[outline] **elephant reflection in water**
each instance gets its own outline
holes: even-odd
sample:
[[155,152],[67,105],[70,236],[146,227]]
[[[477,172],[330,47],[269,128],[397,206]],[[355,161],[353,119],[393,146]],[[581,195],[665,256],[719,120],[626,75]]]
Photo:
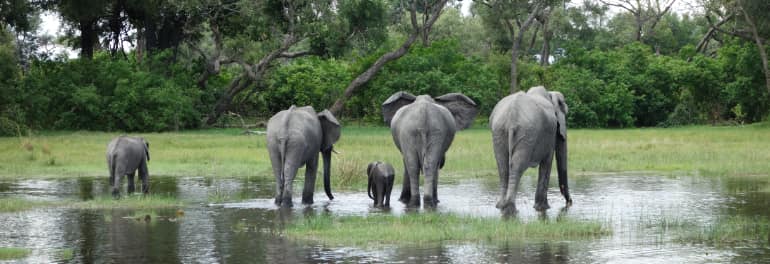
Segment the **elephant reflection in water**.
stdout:
[[109,215],[108,232],[111,254],[107,254],[114,260],[104,262],[135,263],[179,263],[180,261],[177,251],[178,245],[179,227],[178,223],[158,219],[146,213],[142,212],[118,210],[112,210]]

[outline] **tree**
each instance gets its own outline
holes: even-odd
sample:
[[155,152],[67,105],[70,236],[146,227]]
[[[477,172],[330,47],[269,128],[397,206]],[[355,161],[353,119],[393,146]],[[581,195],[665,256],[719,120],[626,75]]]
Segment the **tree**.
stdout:
[[[706,38],[716,38],[714,31],[733,36],[749,41],[754,42],[758,49],[765,79],[766,89],[770,95],[770,67],[768,64],[768,57],[765,45],[766,40],[770,35],[770,16],[767,16],[766,11],[770,6],[770,2],[762,0],[704,0],[702,3],[706,10],[706,18],[710,24],[710,28],[709,32],[699,44],[699,48],[706,45]],[[718,22],[714,23],[712,16],[722,17]],[[735,21],[735,23],[725,23],[729,21]],[[724,28],[732,27],[728,29]]]
[[[409,12],[412,31],[407,38],[398,49],[386,53],[381,56],[370,66],[362,73],[352,80],[350,84],[346,87],[342,96],[338,98],[329,110],[337,117],[343,108],[345,103],[354,93],[358,88],[364,85],[372,79],[382,68],[388,62],[398,59],[407,53],[419,36],[427,43],[427,34],[430,32],[433,25],[437,20],[448,0],[440,0],[436,1],[426,0],[411,0],[409,3]],[[417,16],[418,4],[422,4],[423,12],[423,23],[421,26],[417,20]]]
[[518,58],[524,34],[534,22],[537,16],[541,15],[542,10],[554,4],[557,1],[523,0],[510,1],[504,0],[485,0],[483,1],[473,1],[486,8],[478,8],[482,15],[488,26],[494,29],[504,28],[507,33],[511,46],[510,50],[511,54],[510,81],[510,93],[515,93],[518,89]]
[[635,26],[634,35],[634,39],[639,42],[643,42],[643,37],[647,36],[651,36],[655,34],[655,29],[663,16],[669,12],[676,0],[598,0],[602,3],[606,5],[620,8],[629,12],[634,18]]

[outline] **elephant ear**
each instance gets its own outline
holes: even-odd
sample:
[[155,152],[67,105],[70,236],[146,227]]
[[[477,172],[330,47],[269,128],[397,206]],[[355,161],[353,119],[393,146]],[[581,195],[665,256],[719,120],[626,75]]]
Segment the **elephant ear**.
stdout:
[[149,142],[144,139],[143,140],[145,144],[145,146],[146,160],[149,161],[150,161],[149,150]]
[[382,111],[385,123],[389,126],[394,116],[399,109],[404,106],[410,104],[415,101],[416,97],[408,92],[399,91],[388,98],[382,105]]
[[321,147],[321,151],[330,150],[340,137],[340,131],[341,125],[331,112],[325,109],[321,112],[317,114],[323,131],[323,137]]
[[478,106],[473,100],[460,93],[450,93],[434,98],[437,103],[445,107],[450,111],[454,118],[457,130],[467,129],[472,123],[478,113]]
[[568,107],[565,100],[564,96],[559,92],[554,91],[549,93],[550,95],[550,99],[556,110],[556,115],[559,129],[559,133],[562,138],[566,140],[567,136],[567,132],[566,115],[568,112]]

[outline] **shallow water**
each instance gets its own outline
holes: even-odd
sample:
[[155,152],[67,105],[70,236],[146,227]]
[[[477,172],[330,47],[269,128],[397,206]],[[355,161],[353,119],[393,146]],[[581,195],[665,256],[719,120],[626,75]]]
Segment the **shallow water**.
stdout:
[[[586,263],[680,263],[770,261],[770,248],[748,242],[724,247],[676,241],[677,234],[666,229],[666,221],[702,226],[713,224],[721,217],[732,215],[770,217],[770,195],[767,191],[768,180],[735,180],[723,178],[668,177],[646,174],[611,175],[605,174],[571,179],[574,205],[566,209],[557,188],[551,188],[548,195],[551,208],[544,215],[533,210],[535,177],[523,177],[517,201],[518,217],[527,222],[564,215],[572,218],[596,220],[611,226],[613,234],[604,238],[572,241],[493,243],[444,242],[425,245],[408,245],[332,246],[310,241],[294,241],[281,237],[282,226],[293,219],[321,214],[349,215],[386,214],[402,215],[406,208],[397,200],[401,186],[395,186],[390,211],[371,209],[371,203],[365,192],[337,192],[333,201],[328,200],[318,186],[313,206],[297,206],[288,210],[279,210],[272,202],[273,182],[262,179],[228,179],[155,177],[151,179],[152,192],[172,195],[188,204],[182,217],[174,209],[147,211],[123,210],[83,210],[52,208],[0,214],[0,222],[6,226],[0,230],[0,247],[22,247],[34,250],[30,257],[20,261],[34,263],[69,262],[62,259],[62,251],[72,251],[76,263],[252,263],[256,262],[279,263],[362,262],[429,263],[483,263],[532,262],[555,263],[569,262]],[[0,182],[0,197],[16,197],[33,200],[85,200],[108,194],[106,179],[79,178],[75,180],[36,180]],[[441,202],[435,211],[495,218],[502,217],[494,205],[498,196],[497,179],[440,182],[438,193]],[[299,203],[298,190],[295,194],[295,203]]]

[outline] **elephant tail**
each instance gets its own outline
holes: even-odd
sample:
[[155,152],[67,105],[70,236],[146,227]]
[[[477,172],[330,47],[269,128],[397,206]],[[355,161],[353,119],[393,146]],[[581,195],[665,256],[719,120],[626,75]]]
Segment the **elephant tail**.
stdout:
[[373,200],[375,199],[372,194],[372,178],[370,175],[368,179],[368,184],[367,191],[369,198]]
[[285,172],[286,168],[285,167],[286,151],[288,138],[279,138],[279,144],[278,149],[279,147],[280,165],[280,172],[278,176],[279,177],[281,188],[284,184],[285,180]]

